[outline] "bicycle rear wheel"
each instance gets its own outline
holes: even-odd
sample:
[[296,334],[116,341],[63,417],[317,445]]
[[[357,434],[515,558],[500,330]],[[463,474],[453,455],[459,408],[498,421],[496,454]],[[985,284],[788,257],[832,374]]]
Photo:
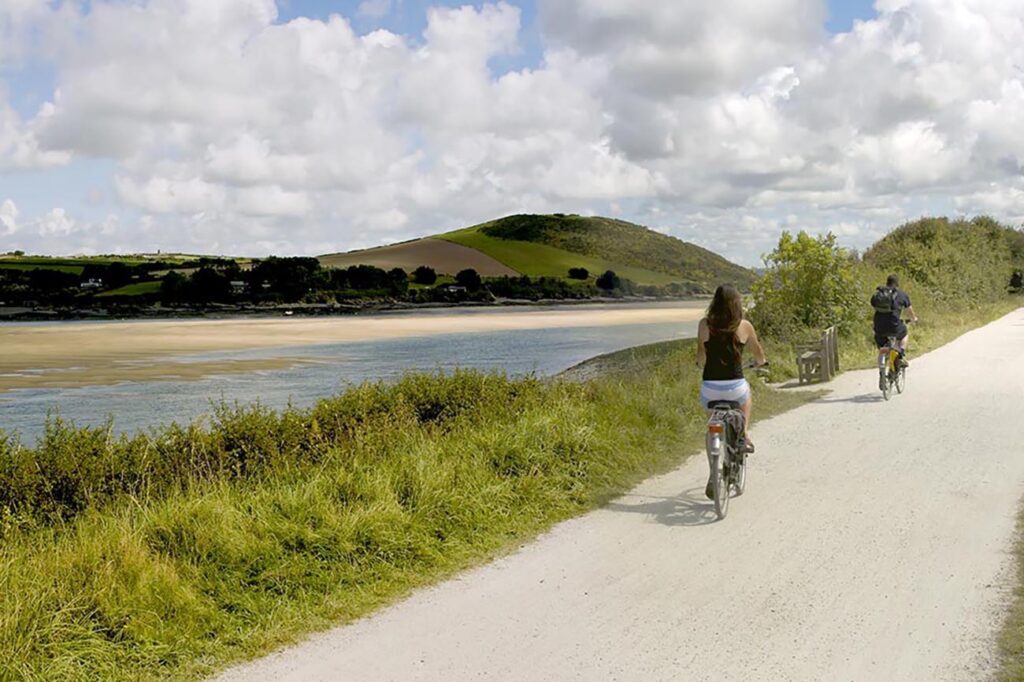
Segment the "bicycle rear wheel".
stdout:
[[880,386],[884,400],[888,401],[891,398],[892,386],[891,376],[887,370],[880,372]]
[[895,379],[895,386],[897,393],[902,394],[905,388],[906,376],[906,370],[904,367],[900,367],[897,371]]
[[743,495],[745,489],[746,471],[746,454],[740,454],[733,465],[735,474],[733,484],[737,496]]
[[720,520],[725,518],[728,510],[730,494],[730,488],[724,461],[725,456],[724,453],[714,458],[713,487],[713,497],[716,514]]

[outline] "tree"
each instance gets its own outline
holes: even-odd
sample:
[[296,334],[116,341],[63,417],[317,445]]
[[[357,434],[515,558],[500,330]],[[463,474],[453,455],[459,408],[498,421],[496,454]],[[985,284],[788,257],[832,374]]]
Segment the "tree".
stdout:
[[[319,261],[312,257],[277,257],[271,256],[257,263],[250,273],[250,290],[260,292],[264,283],[269,283],[269,293],[278,294],[285,302],[295,302],[301,300],[306,294],[320,286],[327,286],[328,277],[322,270]],[[222,259],[201,259],[210,266],[227,267],[234,261]]]
[[107,288],[118,288],[126,285],[131,281],[132,271],[125,263],[117,261],[109,264],[103,277],[104,283]]
[[455,279],[457,284],[464,287],[471,292],[479,290],[482,285],[482,279],[475,269],[470,268],[461,270],[457,273]]
[[354,265],[347,268],[347,277],[349,285],[352,289],[362,290],[377,289],[390,289],[392,285],[392,281],[387,272],[381,268],[370,265]]
[[174,271],[170,271],[162,279],[160,292],[161,302],[166,305],[171,305],[179,303],[185,300],[186,294],[187,280],[181,273]]
[[585,268],[579,267],[569,268],[568,274],[571,279],[584,280],[589,279],[589,271]]
[[414,270],[413,277],[413,281],[418,284],[430,286],[436,282],[437,278],[437,274],[433,268],[426,266],[419,266]]
[[387,273],[392,285],[393,290],[399,294],[404,294],[408,291],[409,281],[408,274],[401,268],[396,267],[392,269]]
[[766,273],[752,287],[754,302],[752,313],[755,322],[764,335],[780,338],[796,338],[801,330],[816,330],[835,325],[844,333],[853,330],[868,302],[857,285],[853,271],[854,265],[845,249],[838,246],[835,234],[813,237],[802,231],[795,237],[787,231],[783,233],[775,250],[764,258]]
[[612,291],[621,287],[621,280],[614,271],[608,270],[597,278],[596,283],[597,288],[607,291]]
[[230,302],[232,298],[232,292],[229,278],[221,272],[213,267],[204,266],[192,273],[188,289],[190,300],[203,303],[214,302]]

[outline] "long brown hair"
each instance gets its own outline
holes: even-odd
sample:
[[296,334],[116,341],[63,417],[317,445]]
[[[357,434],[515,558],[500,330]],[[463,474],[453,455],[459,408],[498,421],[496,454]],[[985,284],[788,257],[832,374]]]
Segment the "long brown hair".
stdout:
[[709,331],[713,333],[735,333],[743,318],[742,299],[737,289],[729,284],[724,284],[717,287],[713,298],[708,308],[706,315]]

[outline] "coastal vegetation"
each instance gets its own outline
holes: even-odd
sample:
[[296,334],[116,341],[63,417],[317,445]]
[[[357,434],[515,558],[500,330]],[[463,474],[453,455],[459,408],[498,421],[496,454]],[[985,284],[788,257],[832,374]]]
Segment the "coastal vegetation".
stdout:
[[[673,466],[699,446],[703,415],[694,398],[698,377],[692,366],[692,340],[624,352],[602,360],[602,371],[588,380],[519,378],[473,372],[409,376],[395,384],[364,384],[306,410],[275,412],[255,406],[223,406],[208,425],[172,426],[132,437],[116,437],[106,428],[82,429],[54,420],[35,447],[0,438],[0,679],[130,679],[199,677],[239,658],[257,655],[313,629],[356,618],[414,588],[486,559],[565,519],[602,503],[647,476]],[[756,383],[761,416],[799,404],[809,396],[771,392]]]
[[[1024,267],[1024,231],[1005,226],[985,216],[972,219],[923,218],[897,227],[861,255],[839,245],[834,235],[782,234],[775,250],[765,256],[765,275],[753,285],[751,317],[766,338],[771,354],[789,356],[792,343],[814,339],[823,328],[836,325],[842,335],[840,364],[845,368],[869,366],[873,361],[872,310],[868,302],[874,288],[884,285],[888,274],[897,274],[921,321],[910,330],[912,354],[935,348],[973,327],[993,319],[1021,305],[1022,301],[1011,293],[1014,273]],[[772,371],[780,378],[792,376],[794,369],[787,363]]]
[[[696,400],[699,376],[693,365],[693,340],[651,345],[603,357],[560,377],[545,379],[473,372],[409,375],[396,383],[365,383],[307,409],[270,410],[258,405],[221,405],[208,420],[121,437],[107,427],[83,428],[52,418],[42,439],[31,445],[0,433],[0,679],[111,679],[198,678],[239,659],[258,655],[316,629],[357,618],[421,586],[493,557],[562,520],[597,506],[653,473],[668,470],[700,447],[704,415]],[[1020,262],[1019,232],[985,219],[969,221],[918,221],[901,227],[859,257],[828,236],[784,235],[752,290],[753,318],[764,331],[775,380],[791,374],[792,343],[833,323],[841,326],[844,368],[872,363],[869,294],[891,271],[899,274],[924,324],[913,330],[913,352],[924,352],[1021,304],[1005,290]],[[627,287],[621,272],[587,268],[588,279],[519,276],[489,277],[398,269],[352,266],[327,270],[310,259],[269,259],[243,270],[275,294],[305,296],[303,279],[324,282],[335,291],[430,287],[459,287],[468,295],[495,287],[523,297],[536,285],[568,293],[604,284]],[[758,419],[798,405],[815,395],[773,390],[753,378]],[[1020,647],[1019,617],[1003,637],[1008,660]],[[233,264],[200,264],[183,282],[203,271],[233,270]]]

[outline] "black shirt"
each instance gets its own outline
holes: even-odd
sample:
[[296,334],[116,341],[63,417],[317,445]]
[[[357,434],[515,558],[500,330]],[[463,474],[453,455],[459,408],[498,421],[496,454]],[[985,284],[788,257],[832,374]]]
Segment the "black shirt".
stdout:
[[742,363],[742,355],[744,344],[739,343],[735,333],[731,331],[721,332],[712,332],[709,328],[709,339],[705,343],[706,359],[702,379],[706,381],[715,380],[732,380],[744,378]]
[[912,305],[908,295],[901,290],[897,289],[892,313],[883,313],[875,312],[874,317],[873,324],[876,335],[893,334],[899,332],[904,328],[904,324],[901,318],[902,311]]

